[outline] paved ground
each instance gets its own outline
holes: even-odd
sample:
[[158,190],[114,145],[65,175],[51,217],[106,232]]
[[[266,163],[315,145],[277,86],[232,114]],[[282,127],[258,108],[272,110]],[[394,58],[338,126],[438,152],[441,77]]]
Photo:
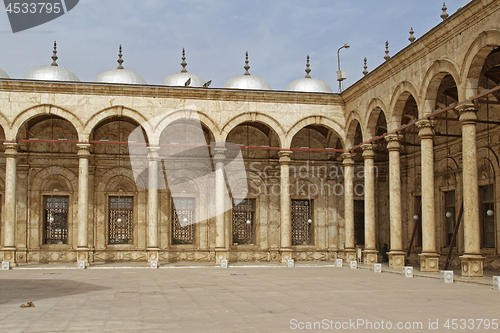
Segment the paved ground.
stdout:
[[[500,320],[500,291],[493,290],[491,286],[468,283],[443,284],[437,279],[420,277],[404,278],[399,274],[385,273],[377,274],[365,269],[352,270],[323,265],[312,267],[232,267],[225,269],[215,267],[146,269],[136,268],[90,269],[86,270],[66,269],[40,269],[0,271],[0,332],[274,332],[500,332],[494,325],[488,329],[477,321],[465,323],[467,329],[459,330],[464,323],[457,320],[457,330],[443,327],[448,319],[470,319]],[[20,305],[32,300],[36,307],[20,309]],[[429,328],[429,321],[435,325],[438,319],[438,329]],[[408,329],[397,329],[398,323],[406,324]],[[317,330],[305,328],[313,327],[315,321]],[[370,321],[371,325],[360,320]]]

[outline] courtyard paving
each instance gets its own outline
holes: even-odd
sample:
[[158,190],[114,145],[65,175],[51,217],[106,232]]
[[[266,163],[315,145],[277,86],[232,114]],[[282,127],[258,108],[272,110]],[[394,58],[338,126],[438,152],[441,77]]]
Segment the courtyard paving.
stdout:
[[[467,283],[443,284],[439,279],[420,276],[406,278],[391,272],[375,273],[364,267],[354,270],[326,265],[297,266],[293,268],[279,267],[272,265],[247,266],[241,265],[226,269],[210,266],[189,267],[169,266],[155,270],[137,267],[129,268],[109,266],[84,270],[70,269],[66,267],[35,267],[0,272],[0,332],[298,332],[500,332],[500,328],[493,323],[500,321],[500,291],[492,289],[490,276]],[[20,308],[29,301],[33,301],[36,307]],[[452,329],[453,318],[458,326]],[[445,327],[447,320],[450,328]]]

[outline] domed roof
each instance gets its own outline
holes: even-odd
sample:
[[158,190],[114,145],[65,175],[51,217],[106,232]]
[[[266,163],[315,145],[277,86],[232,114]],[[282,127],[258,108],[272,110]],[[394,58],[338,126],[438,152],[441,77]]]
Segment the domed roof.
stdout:
[[119,66],[115,69],[109,70],[102,73],[97,76],[94,81],[101,83],[108,83],[131,84],[147,84],[145,80],[141,76],[135,72],[128,70],[124,69],[122,65],[124,61],[122,58],[122,46],[120,45],[119,49],[118,60]]
[[307,55],[306,74],[305,78],[295,80],[288,85],[285,89],[285,91],[310,92],[333,93],[331,87],[325,82],[319,79],[312,78],[309,73],[311,72],[309,61],[310,57]]
[[244,67],[246,71],[245,71],[244,75],[239,76],[232,78],[225,83],[223,87],[226,88],[239,89],[262,90],[272,90],[271,86],[263,79],[257,76],[251,76],[249,72],[250,66],[247,64],[249,63],[248,58],[248,52],[246,52],[246,62],[245,60],[246,65]]
[[2,69],[0,67],[0,79],[3,78],[10,78],[8,74]]
[[25,79],[32,80],[61,81],[80,81],[76,75],[68,69],[58,66],[57,62],[57,45],[54,41],[54,48],[52,57],[53,61],[50,66],[42,66],[34,69],[29,72],[25,77]]
[[[188,73],[185,67],[187,66],[185,54],[185,50],[183,47],[182,56],[182,62],[181,64],[182,68],[181,72],[172,74],[168,76],[163,80],[162,85],[171,86],[181,86],[200,87],[205,87],[205,82],[202,78],[197,75],[192,73]],[[207,88],[209,84],[207,81]]]

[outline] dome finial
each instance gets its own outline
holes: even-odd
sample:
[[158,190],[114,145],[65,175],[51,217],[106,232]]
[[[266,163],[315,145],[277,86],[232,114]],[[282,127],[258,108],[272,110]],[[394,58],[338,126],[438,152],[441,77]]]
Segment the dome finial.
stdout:
[[367,70],[367,59],[365,56],[364,61],[364,65],[363,67],[364,69],[362,73],[366,76],[369,72]]
[[306,74],[305,78],[311,78],[310,74],[309,73],[311,72],[309,60],[310,60],[310,57],[311,56],[307,55],[306,69],[305,70]]
[[182,54],[182,60],[181,64],[183,68],[182,67],[181,73],[187,72],[186,68],[185,68],[187,65],[185,54],[185,50],[183,47]]
[[447,8],[445,4],[445,2],[443,2],[443,6],[442,9],[443,11],[441,15],[440,16],[443,20],[447,19],[449,16],[447,12],[446,13]]
[[52,66],[58,66],[57,62],[56,62],[58,58],[57,55],[57,46],[56,41],[54,41],[54,45],[53,54],[51,58],[53,59],[53,61],[51,65]]
[[246,70],[244,74],[245,75],[250,75],[249,70],[250,69],[249,62],[248,51],[246,51],[246,59],[244,69]]
[[389,43],[390,42],[386,41],[385,46],[386,47],[385,54],[384,58],[386,61],[390,59],[389,52]]
[[412,27],[411,28],[409,32],[410,36],[408,39],[410,42],[411,43],[413,43],[416,39],[414,35],[414,31]]
[[122,58],[122,46],[120,43],[119,50],[118,59],[117,61],[119,65],[117,68],[118,69],[124,69],[124,66],[123,68],[122,63],[125,61]]

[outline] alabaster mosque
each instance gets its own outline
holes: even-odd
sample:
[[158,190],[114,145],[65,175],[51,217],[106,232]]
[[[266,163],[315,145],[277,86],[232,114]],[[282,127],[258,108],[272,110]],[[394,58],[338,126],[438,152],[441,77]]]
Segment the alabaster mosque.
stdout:
[[500,270],[500,183],[499,179],[500,127],[500,0],[473,0],[450,16],[443,7],[442,22],[417,39],[411,30],[408,46],[391,56],[387,49],[384,63],[369,72],[365,62],[362,78],[338,94],[324,81],[314,78],[314,59],[304,56],[306,75],[290,83],[285,90],[273,90],[265,79],[251,74],[251,55],[242,56],[242,72],[219,88],[188,71],[184,50],[180,72],[168,75],[162,83],[148,83],[137,73],[124,68],[121,46],[118,58],[118,67],[97,75],[95,82],[80,82],[77,75],[57,64],[63,62],[62,45],[48,46],[47,65],[29,71],[24,78],[8,78],[8,68],[0,69],[0,172],[1,232],[0,259],[11,267],[38,264],[73,263],[83,267],[112,262],[155,264],[181,263],[260,262],[359,260],[367,264],[388,261],[389,267],[418,266],[422,272],[435,272],[448,266],[460,268],[462,277],[480,277],[485,270]]

